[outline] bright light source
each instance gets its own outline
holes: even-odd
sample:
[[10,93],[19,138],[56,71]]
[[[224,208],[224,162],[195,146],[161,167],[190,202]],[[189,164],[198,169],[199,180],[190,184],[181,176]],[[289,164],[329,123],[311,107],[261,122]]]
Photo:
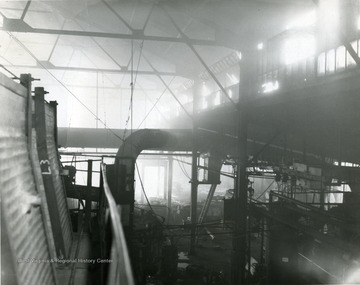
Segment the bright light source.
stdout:
[[268,82],[263,84],[262,87],[262,93],[269,93],[279,89],[279,84],[277,80],[274,82]]
[[220,91],[217,91],[216,94],[215,98],[214,103],[215,106],[220,105],[221,101],[221,96]]
[[229,75],[231,74],[226,73],[227,77],[229,78],[232,85],[238,84],[239,83],[239,79],[233,74]]
[[180,101],[184,104],[188,103],[189,101],[189,97],[185,94],[180,97]]
[[317,19],[317,15],[315,10],[313,11],[312,11],[302,15],[291,22],[286,26],[286,29],[291,29],[298,28],[309,27],[315,25]]
[[258,51],[259,50],[262,50],[264,46],[264,44],[263,43],[259,43],[257,46]]
[[357,29],[360,30],[360,17],[359,15],[357,22]]
[[207,100],[203,100],[202,104],[201,108],[202,106],[202,109],[207,109],[208,108],[208,104]]
[[319,22],[321,23],[322,31],[323,32],[334,34],[334,32],[338,29],[339,23],[339,0],[320,0],[319,5]]
[[283,52],[285,58],[284,59],[286,64],[291,64],[311,56],[315,54],[316,45],[315,38],[314,36],[310,35],[300,35],[302,36],[297,36],[289,39],[285,41]]
[[231,99],[233,97],[233,93],[231,89],[228,91],[228,94]]
[[239,60],[243,59],[242,58],[242,53],[240,51],[236,51],[236,54]]
[[210,92],[210,91],[206,85],[204,81],[202,84],[202,95],[205,96],[209,94]]
[[356,269],[348,272],[350,272],[350,273],[344,284],[359,284],[360,280],[360,269],[358,268]]

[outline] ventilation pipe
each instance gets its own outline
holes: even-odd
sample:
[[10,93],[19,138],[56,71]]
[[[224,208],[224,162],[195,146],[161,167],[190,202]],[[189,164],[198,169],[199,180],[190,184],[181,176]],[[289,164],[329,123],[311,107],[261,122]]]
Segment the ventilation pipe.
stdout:
[[[122,222],[132,228],[134,207],[134,181],[136,160],[141,151],[146,150],[182,151],[191,151],[192,147],[192,130],[169,130],[145,129],[134,132],[123,142],[118,151],[115,160],[115,164],[108,167],[108,179],[110,188],[117,204],[121,204],[123,209],[122,214]],[[224,143],[220,144],[220,140],[216,140],[217,135],[203,132],[197,138],[200,152],[208,152],[215,148],[224,147]]]

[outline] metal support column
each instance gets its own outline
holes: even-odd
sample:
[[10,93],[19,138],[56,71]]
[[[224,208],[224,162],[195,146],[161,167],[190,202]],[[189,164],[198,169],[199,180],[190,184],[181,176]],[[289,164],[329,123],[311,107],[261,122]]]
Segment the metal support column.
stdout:
[[262,217],[261,222],[261,240],[260,245],[261,243],[260,252],[260,265],[263,266],[265,262],[265,249],[264,251],[265,243],[265,217]]
[[32,78],[30,74],[21,74],[20,77],[20,83],[27,89],[27,93],[26,120],[27,120],[26,125],[26,130],[25,130],[28,142],[28,150],[31,155],[32,152],[32,124],[33,126],[32,119],[32,101],[31,90],[32,86],[31,81],[32,83]]
[[197,168],[197,152],[196,147],[195,130],[194,132],[193,143],[192,164],[191,185],[191,210],[190,214],[191,220],[191,230],[190,245],[190,249],[189,253],[191,254],[195,254],[196,229],[197,221],[197,200],[198,184],[197,173],[198,175]]
[[[49,103],[52,108],[53,108],[54,114],[54,123],[55,127],[54,132],[55,145],[58,147],[59,147],[58,140],[58,130],[57,113],[57,108],[58,104],[57,101],[50,101]],[[57,149],[58,151],[58,148]]]
[[196,233],[197,217],[197,209],[198,175],[198,168],[197,161],[198,157],[197,148],[197,127],[198,129],[197,123],[196,116],[198,108],[198,95],[196,90],[193,95],[193,112],[192,116],[193,122],[192,145],[192,158],[191,181],[191,210],[190,214],[191,218],[191,226],[190,247],[189,254],[195,254]]
[[84,228],[85,232],[89,232],[90,230],[91,210],[91,203],[92,205],[91,197],[92,177],[93,162],[92,160],[88,160],[87,179],[87,191],[86,196],[85,213],[85,217]]
[[167,220],[168,224],[170,223],[171,215],[172,196],[172,192],[173,176],[173,157],[171,156],[169,156],[168,167],[168,173],[167,186],[168,190],[167,195]]
[[248,184],[246,172],[247,158],[247,115],[245,110],[243,109],[240,114],[239,118],[238,141],[238,154],[237,177],[237,186],[235,190],[236,210],[235,231],[233,241],[234,252],[233,253],[232,284],[246,284],[246,272],[245,268],[247,259],[246,258],[246,247],[247,243],[246,239],[247,235],[247,188]]
[[325,158],[326,157],[322,156],[322,166],[321,171],[320,188],[320,198],[319,200],[320,204],[320,208],[321,210],[325,210],[325,189],[326,191],[324,171],[325,165]]

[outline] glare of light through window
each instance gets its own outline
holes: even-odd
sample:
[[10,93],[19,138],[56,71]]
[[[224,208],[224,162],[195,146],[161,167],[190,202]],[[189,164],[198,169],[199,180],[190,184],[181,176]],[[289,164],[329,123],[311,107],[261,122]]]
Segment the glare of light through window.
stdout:
[[205,83],[206,82],[203,82],[202,87],[202,95],[205,96],[209,94],[210,92],[210,91],[207,87]]
[[291,64],[311,56],[315,54],[316,45],[315,44],[315,37],[311,35],[300,35],[302,36],[297,36],[293,38],[291,38],[285,41],[284,48],[285,63],[287,64]]
[[215,106],[220,105],[221,101],[220,91],[217,91],[216,94],[215,100],[214,104]]
[[230,80],[231,84],[238,84],[239,82],[238,78],[233,74],[229,75],[231,74],[226,73],[227,76]]
[[279,82],[277,80],[274,82],[268,82],[263,84],[262,87],[262,92],[265,93],[269,93],[279,89]]
[[286,29],[290,29],[307,27],[315,25],[317,19],[317,15],[315,10],[312,11],[302,15],[289,23],[286,27]]
[[319,5],[319,22],[321,23],[322,31],[323,33],[327,33],[332,34],[338,29],[339,23],[339,0],[320,0]]
[[237,51],[236,54],[239,60],[243,59],[242,58],[242,53],[239,51]]

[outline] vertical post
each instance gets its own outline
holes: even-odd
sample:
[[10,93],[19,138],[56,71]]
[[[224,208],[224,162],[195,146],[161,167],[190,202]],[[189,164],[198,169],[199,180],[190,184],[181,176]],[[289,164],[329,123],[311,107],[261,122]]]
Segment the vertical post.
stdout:
[[[157,181],[159,182],[161,181],[160,177],[161,179],[161,173],[160,169],[161,171],[161,167],[158,160],[157,165]],[[161,196],[160,195],[160,182],[157,186],[157,197]]]
[[238,155],[237,180],[237,186],[235,190],[236,208],[236,225],[234,242],[235,252],[235,266],[238,267],[233,269],[235,273],[234,278],[235,284],[245,284],[246,280],[245,270],[246,262],[246,247],[247,243],[246,239],[247,233],[247,187],[248,185],[246,172],[247,158],[247,115],[244,107],[241,111],[238,133]]
[[32,152],[32,102],[31,89],[31,85],[32,79],[30,74],[21,74],[20,77],[20,82],[27,90],[27,98],[26,105],[27,103],[26,110],[26,121],[27,119],[26,126],[26,130],[25,130],[27,138],[28,144],[28,148],[30,155]]
[[190,214],[191,220],[191,227],[190,248],[190,254],[195,254],[196,229],[197,219],[197,193],[198,189],[197,168],[197,150],[195,144],[196,146],[195,130],[193,130],[193,140],[192,161],[191,183],[191,210]]
[[85,231],[88,232],[90,231],[90,227],[91,211],[91,203],[92,205],[91,197],[92,177],[93,162],[92,160],[88,160],[87,179],[87,188],[86,195],[85,214]]
[[[95,117],[96,123],[96,129],[98,129],[99,115],[99,85],[98,87],[99,83],[99,76],[97,71],[96,73],[96,119]],[[96,147],[95,152],[99,151],[98,150]]]
[[264,237],[265,233],[265,217],[262,217],[261,222],[261,240],[260,257],[260,265],[263,266],[265,261],[264,254],[264,244],[265,238],[264,240],[265,236]]
[[[135,204],[134,206],[135,201],[134,182],[135,176],[136,158],[133,158],[130,160],[131,174],[127,176],[132,178],[131,179],[129,185],[126,187],[129,187],[130,196],[129,207],[129,229],[128,233],[131,240],[132,237],[134,228],[134,210]],[[132,251],[132,249],[130,246],[130,251]],[[132,132],[132,128],[131,126],[131,130]]]
[[[143,162],[141,165],[141,175],[143,184],[145,185],[145,166]],[[142,204],[146,203],[144,201],[144,193],[145,192],[141,191],[141,204]]]
[[162,164],[162,168],[160,168],[164,170],[163,175],[163,199],[166,200],[167,200],[167,192],[166,188],[167,190],[168,176],[167,178],[168,174],[168,164],[166,160],[164,160]]
[[249,99],[249,97],[257,92],[256,84],[257,72],[257,61],[256,51],[248,51],[247,55],[244,55],[241,61],[240,72],[239,98],[237,142],[238,160],[236,172],[236,184],[234,196],[236,205],[235,213],[236,213],[234,237],[233,238],[232,280],[232,284],[240,285],[246,284],[246,270],[245,270],[247,259],[247,220],[248,212],[247,207],[248,193],[247,195],[248,181],[246,172],[247,162],[247,135],[249,115],[246,103]]
[[325,163],[325,158],[326,157],[322,156],[322,165],[321,170],[320,187],[320,198],[319,200],[320,204],[320,208],[321,210],[325,210],[325,179],[324,175]]
[[193,119],[192,142],[192,157],[191,180],[191,210],[190,214],[191,222],[190,248],[189,253],[191,254],[195,254],[196,231],[197,217],[197,200],[198,184],[198,180],[197,149],[197,142],[196,138],[197,132],[197,126],[196,115],[198,107],[198,93],[197,95],[198,90],[196,89],[193,94]]
[[173,176],[173,157],[171,156],[169,156],[168,165],[168,178],[167,183],[168,181],[167,189],[168,187],[167,198],[167,218],[168,224],[170,223],[171,215],[172,198],[172,194]]
[[53,108],[54,112],[54,121],[55,119],[54,126],[55,124],[54,135],[55,143],[56,147],[59,147],[58,142],[58,132],[57,115],[57,105],[58,105],[57,101],[50,101],[49,103],[52,108]]

